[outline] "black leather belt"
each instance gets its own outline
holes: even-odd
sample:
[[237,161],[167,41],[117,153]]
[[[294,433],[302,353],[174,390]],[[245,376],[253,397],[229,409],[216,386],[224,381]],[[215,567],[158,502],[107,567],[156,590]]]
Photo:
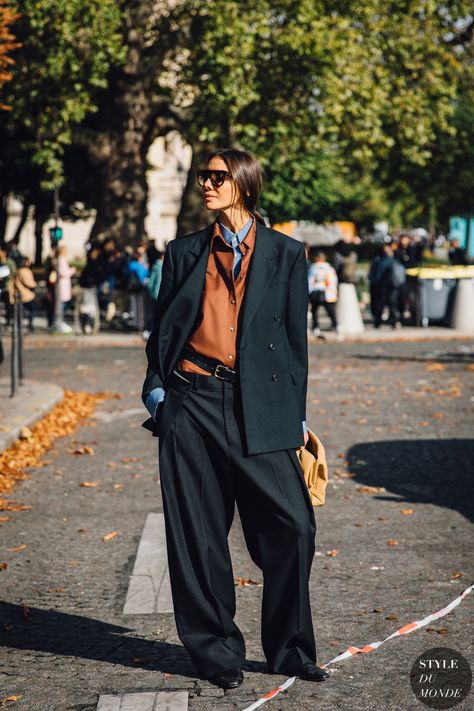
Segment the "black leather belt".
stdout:
[[234,382],[238,381],[239,375],[237,371],[225,365],[218,360],[206,357],[192,350],[184,349],[181,355],[181,358],[191,361],[217,378],[223,380]]

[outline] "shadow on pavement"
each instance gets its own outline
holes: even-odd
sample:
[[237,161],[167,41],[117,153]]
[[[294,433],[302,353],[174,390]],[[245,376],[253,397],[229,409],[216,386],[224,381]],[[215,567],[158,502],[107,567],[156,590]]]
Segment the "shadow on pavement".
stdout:
[[[354,480],[361,484],[373,486],[383,486],[386,490],[403,498],[397,499],[409,503],[427,503],[456,510],[470,521],[474,521],[474,440],[466,439],[426,440],[401,440],[361,443],[350,448],[347,455],[350,471],[356,474]],[[379,496],[378,499],[387,500],[392,497]]]
[[[140,668],[193,678],[200,678],[185,649],[179,645],[133,637],[126,637],[126,633],[134,631],[130,628],[57,611],[30,607],[26,608],[15,604],[0,601],[0,648],[21,649],[82,658],[122,665],[127,667]],[[248,659],[243,666],[244,671],[266,672],[266,664]]]
[[196,678],[198,674],[184,649],[178,645],[125,636],[132,629],[96,620],[61,612],[36,608],[26,608],[6,602],[0,602],[0,624],[2,631],[0,646],[17,649],[31,650],[58,655],[78,657],[138,668],[138,667]]

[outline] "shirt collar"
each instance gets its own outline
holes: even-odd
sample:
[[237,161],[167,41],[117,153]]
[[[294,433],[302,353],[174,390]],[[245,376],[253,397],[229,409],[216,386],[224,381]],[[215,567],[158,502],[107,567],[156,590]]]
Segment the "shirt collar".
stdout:
[[[255,217],[250,217],[247,221],[243,227],[236,233],[231,230],[220,222],[218,220],[217,224],[219,228],[221,234],[227,243],[233,246],[237,246],[237,244],[241,244],[249,233],[255,221]],[[237,243],[234,241],[237,240]]]

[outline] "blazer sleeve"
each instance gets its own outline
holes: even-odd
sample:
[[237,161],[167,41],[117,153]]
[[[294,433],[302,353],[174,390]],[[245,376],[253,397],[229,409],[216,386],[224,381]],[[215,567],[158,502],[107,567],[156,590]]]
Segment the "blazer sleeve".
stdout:
[[153,326],[146,347],[146,352],[148,364],[145,379],[142,390],[142,400],[146,405],[146,400],[151,391],[156,388],[164,388],[163,377],[159,372],[158,357],[158,347],[159,327],[161,316],[164,310],[172,297],[174,286],[174,265],[172,251],[172,242],[169,242],[166,249],[162,267],[162,275],[161,282],[154,313]]
[[304,246],[301,244],[294,262],[289,272],[288,298],[285,322],[290,348],[290,368],[297,392],[301,420],[306,421],[306,405],[308,370],[308,347],[307,324],[308,300],[308,286],[307,265]]

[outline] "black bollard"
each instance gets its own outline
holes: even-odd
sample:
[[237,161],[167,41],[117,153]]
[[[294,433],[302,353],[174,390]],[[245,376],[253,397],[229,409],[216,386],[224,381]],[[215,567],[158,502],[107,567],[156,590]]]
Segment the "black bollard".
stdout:
[[11,356],[11,390],[10,397],[14,397],[15,394],[18,387],[19,373],[18,351],[19,347],[18,324],[18,302],[15,297],[13,305],[12,335]]
[[17,317],[18,315],[18,365],[19,383],[21,387],[23,385],[24,375],[24,352],[23,345],[24,347],[23,334],[23,303],[21,299],[20,295],[17,291],[15,294],[15,298],[18,302]]

